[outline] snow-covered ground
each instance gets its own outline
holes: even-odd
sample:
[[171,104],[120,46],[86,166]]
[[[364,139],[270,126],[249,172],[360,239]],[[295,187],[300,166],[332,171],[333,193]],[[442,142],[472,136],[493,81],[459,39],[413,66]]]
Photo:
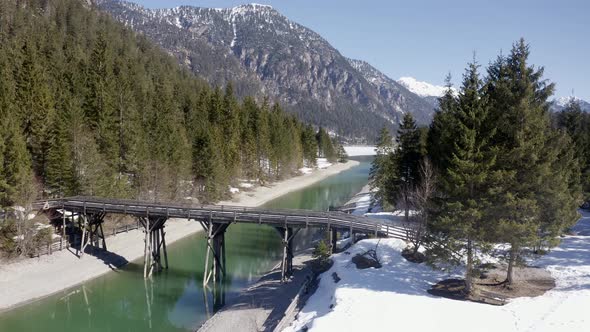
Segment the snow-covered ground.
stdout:
[[375,146],[344,146],[344,149],[349,157],[358,156],[369,156],[374,155],[376,154],[375,150]]
[[317,158],[317,168],[320,169],[324,169],[329,167],[333,164],[329,162],[328,162],[326,158]]
[[[590,331],[590,230],[590,212],[585,211],[574,229],[577,235],[564,237],[560,245],[533,263],[548,270],[556,280],[556,287],[539,297],[515,299],[504,306],[497,306],[453,300],[431,296],[426,291],[433,283],[450,276],[425,265],[407,262],[399,253],[407,246],[403,241],[395,239],[374,239],[360,241],[344,253],[333,255],[334,265],[330,270],[323,274],[317,291],[309,300],[294,322],[286,331],[300,331],[306,326],[312,331],[390,331],[394,330],[409,331],[491,331],[498,332],[521,331],[539,332],[544,331]],[[381,269],[358,270],[350,260],[356,254],[373,248],[378,244],[377,251],[383,265]],[[336,284],[331,276],[335,272],[342,279]]]

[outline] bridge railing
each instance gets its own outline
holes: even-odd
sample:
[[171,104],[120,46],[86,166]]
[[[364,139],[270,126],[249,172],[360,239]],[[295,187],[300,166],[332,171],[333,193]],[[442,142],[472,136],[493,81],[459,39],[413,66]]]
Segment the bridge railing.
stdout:
[[385,235],[391,231],[399,231],[399,225],[382,219],[376,219],[339,212],[328,212],[288,209],[269,209],[222,205],[185,205],[145,202],[139,201],[77,196],[38,202],[45,208],[63,208],[85,212],[99,212],[120,213],[138,216],[147,216],[152,215],[165,216],[169,218],[181,218],[203,220],[213,217],[216,221],[229,222],[242,222],[278,225],[292,225],[318,227],[334,226],[342,228],[350,228],[358,231],[373,232]]

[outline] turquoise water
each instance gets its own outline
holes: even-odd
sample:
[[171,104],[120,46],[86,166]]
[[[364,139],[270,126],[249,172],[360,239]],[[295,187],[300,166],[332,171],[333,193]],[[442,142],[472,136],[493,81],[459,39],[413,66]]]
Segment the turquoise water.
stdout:
[[[203,290],[202,281],[206,244],[203,234],[198,233],[169,245],[169,259],[170,267],[147,281],[143,279],[142,260],[132,262],[121,269],[46,298],[4,313],[0,315],[0,331],[147,331],[190,331],[198,326],[217,309],[214,304],[212,290]],[[224,282],[223,289],[227,299],[235,295],[280,261],[280,238],[273,228],[258,225],[236,224],[230,226],[226,234],[228,276]],[[306,188],[283,196],[264,205],[273,208],[296,208],[316,210],[326,210],[331,206],[338,206],[343,204],[366,184],[370,165],[368,159],[364,159],[360,165],[331,177]],[[47,276],[46,282],[51,283],[51,276]]]

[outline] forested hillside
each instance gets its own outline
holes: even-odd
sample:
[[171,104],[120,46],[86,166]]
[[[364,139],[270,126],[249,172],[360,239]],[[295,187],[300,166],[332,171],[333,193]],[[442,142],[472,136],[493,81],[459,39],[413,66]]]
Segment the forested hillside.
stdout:
[[289,111],[298,115],[300,119],[328,129],[348,138],[373,141],[375,137],[374,128],[386,125],[393,129],[399,124],[405,112],[411,112],[419,124],[425,125],[431,122],[434,109],[431,104],[364,62],[348,59],[319,34],[285,16],[268,5],[248,4],[230,8],[204,8],[189,6],[182,6],[166,9],[150,9],[131,2],[112,0],[93,0],[99,9],[111,14],[114,18],[146,36],[175,56],[180,63],[213,84],[224,84],[229,80],[236,82],[236,91],[240,94],[267,94],[279,101]]
[[227,194],[229,185],[241,178],[265,181],[290,175],[305,163],[314,164],[317,148],[314,130],[282,111],[279,105],[272,105],[246,97],[241,103],[236,99],[231,84],[223,89],[209,87],[206,83],[179,67],[174,58],[108,16],[90,8],[86,2],[73,0],[27,1],[4,1],[0,6],[0,205],[24,204],[36,198],[83,194],[161,200],[190,196],[205,201],[219,200]]

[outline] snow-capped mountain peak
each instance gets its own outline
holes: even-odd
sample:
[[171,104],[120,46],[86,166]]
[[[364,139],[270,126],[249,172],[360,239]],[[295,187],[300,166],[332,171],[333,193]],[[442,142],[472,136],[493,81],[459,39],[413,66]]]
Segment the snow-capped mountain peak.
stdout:
[[551,109],[556,112],[562,111],[563,110],[567,107],[569,103],[573,101],[577,103],[580,107],[581,110],[585,112],[590,112],[590,102],[574,96],[568,96],[566,97],[562,97],[554,99],[552,103],[552,107]]
[[[412,92],[422,97],[439,97],[443,96],[447,87],[434,85],[427,82],[419,81],[412,77],[401,77],[397,82],[405,87]],[[453,88],[454,92],[456,90]]]
[[556,99],[555,102],[558,106],[564,107],[568,105],[571,101],[577,101],[578,103],[583,102],[583,100],[574,96],[568,96],[566,97],[561,97]]

